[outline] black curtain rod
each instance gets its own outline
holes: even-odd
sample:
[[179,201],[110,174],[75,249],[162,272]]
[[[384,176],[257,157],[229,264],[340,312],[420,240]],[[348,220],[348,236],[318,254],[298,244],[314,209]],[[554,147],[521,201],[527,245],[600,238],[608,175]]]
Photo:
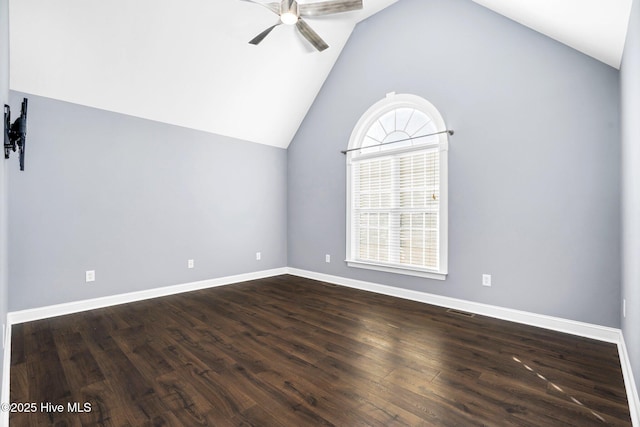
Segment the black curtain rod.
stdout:
[[346,150],[341,151],[341,153],[346,155],[349,152],[364,149],[392,144],[409,141],[416,139],[421,138],[447,133],[450,135],[454,135],[454,130],[445,130],[442,131],[416,137],[413,137],[385,143],[382,143],[375,145],[364,147],[354,148]]

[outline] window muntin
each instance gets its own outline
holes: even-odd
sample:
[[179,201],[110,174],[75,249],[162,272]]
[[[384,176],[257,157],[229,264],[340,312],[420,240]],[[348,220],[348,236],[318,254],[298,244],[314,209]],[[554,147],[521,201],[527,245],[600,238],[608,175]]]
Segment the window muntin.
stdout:
[[[437,132],[434,122],[425,113],[414,108],[408,108],[404,107],[395,109],[387,112],[373,122],[366,133],[359,150],[360,154],[369,154],[432,143],[436,140],[435,136],[416,138],[422,135],[428,135]],[[392,142],[397,142],[393,144],[388,144]]]
[[[369,268],[443,279],[447,273],[446,166],[447,138],[440,135],[422,136],[439,132],[445,128],[441,117],[435,108],[421,98],[396,94],[392,97],[402,97],[404,102],[388,103],[381,109],[377,103],[373,114],[365,113],[352,135],[349,148],[362,148],[348,154],[348,218],[347,261],[350,266]],[[420,100],[413,103],[406,102],[408,96],[411,101]],[[402,141],[394,144],[382,145],[394,141]]]

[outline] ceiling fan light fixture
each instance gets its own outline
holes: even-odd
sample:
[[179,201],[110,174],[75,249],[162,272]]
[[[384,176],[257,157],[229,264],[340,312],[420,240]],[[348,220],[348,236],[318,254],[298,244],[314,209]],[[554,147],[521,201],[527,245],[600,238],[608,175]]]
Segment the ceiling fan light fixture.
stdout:
[[256,46],[276,27],[282,24],[290,26],[295,25],[299,33],[320,53],[330,46],[308,25],[304,18],[309,17],[318,17],[363,9],[363,0],[338,0],[318,1],[299,5],[297,0],[280,0],[280,2],[272,1],[269,3],[263,3],[264,0],[243,0],[243,1],[261,4],[279,16],[280,22],[268,28],[248,42]]
[[299,17],[294,12],[289,11],[282,13],[280,16],[281,22],[286,25],[295,25],[298,21]]

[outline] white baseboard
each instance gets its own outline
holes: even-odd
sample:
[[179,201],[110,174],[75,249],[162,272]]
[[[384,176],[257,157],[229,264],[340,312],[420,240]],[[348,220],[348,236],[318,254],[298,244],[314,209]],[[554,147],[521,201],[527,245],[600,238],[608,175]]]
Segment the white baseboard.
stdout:
[[289,274],[330,283],[400,298],[468,312],[514,322],[543,328],[613,343],[619,343],[620,330],[612,328],[548,316],[496,306],[479,303],[448,297],[374,283],[362,281],[292,268],[286,268]]
[[620,357],[624,380],[632,422],[634,427],[640,427],[640,400],[627,349],[622,331],[620,334],[620,339],[618,343],[618,350]]
[[[3,349],[4,353],[2,372],[2,380],[0,396],[0,404],[10,403],[10,376],[11,354],[11,326],[7,321],[5,340]],[[0,427],[9,427],[9,412],[4,410],[0,411]]]
[[554,317],[495,306],[394,287],[380,284],[352,279],[288,267],[286,270],[288,274],[343,286],[443,307],[461,310],[486,316],[584,337],[606,342],[617,344],[633,427],[640,427],[640,402],[622,332],[618,329]]
[[7,316],[7,322],[11,325],[85,311],[138,301],[198,290],[258,279],[286,274],[286,268],[276,268],[278,269],[266,270],[188,283],[116,295],[48,306],[18,311],[9,312]]

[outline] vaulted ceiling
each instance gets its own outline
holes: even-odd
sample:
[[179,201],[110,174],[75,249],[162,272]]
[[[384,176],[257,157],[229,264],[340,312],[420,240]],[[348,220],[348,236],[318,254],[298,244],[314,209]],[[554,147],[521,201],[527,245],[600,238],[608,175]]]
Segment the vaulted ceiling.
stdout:
[[605,63],[619,70],[623,52],[632,0],[472,0],[499,13]]
[[[240,0],[179,0],[10,0],[11,89],[283,148],[288,146],[357,23],[399,0],[364,0],[364,10],[306,20],[331,47],[320,54],[292,27],[280,25],[258,46],[247,44],[249,40],[279,20],[268,8]],[[631,0],[472,0],[614,67],[620,66]],[[300,5],[318,0],[299,0]]]

